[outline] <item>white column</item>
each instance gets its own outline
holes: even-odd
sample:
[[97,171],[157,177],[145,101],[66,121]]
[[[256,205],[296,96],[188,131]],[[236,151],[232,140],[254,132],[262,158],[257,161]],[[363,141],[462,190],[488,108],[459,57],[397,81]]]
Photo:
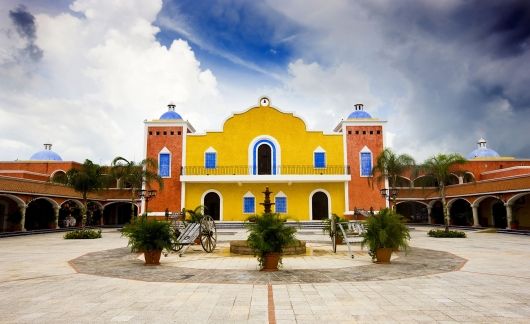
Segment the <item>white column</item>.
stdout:
[[478,212],[478,206],[476,206],[472,205],[473,224],[474,227],[478,227],[480,226]]
[[510,224],[512,221],[512,206],[507,203],[505,203],[506,212],[507,220],[507,229],[510,229]]
[[21,231],[26,231],[25,224],[26,210],[27,206],[25,205],[19,205],[19,207],[21,215]]
[[59,217],[60,207],[58,206],[54,206],[53,208],[54,212],[55,222],[55,228],[58,229],[59,229]]
[[431,215],[432,211],[432,207],[430,206],[427,207],[428,215],[428,223],[431,224],[432,224],[432,219]]

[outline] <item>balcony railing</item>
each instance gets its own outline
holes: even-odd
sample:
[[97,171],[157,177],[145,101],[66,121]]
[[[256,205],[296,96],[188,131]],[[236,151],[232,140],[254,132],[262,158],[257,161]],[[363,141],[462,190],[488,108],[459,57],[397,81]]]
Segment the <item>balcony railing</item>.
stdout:
[[349,166],[341,165],[330,165],[323,168],[316,168],[312,165],[285,165],[279,166],[274,169],[270,168],[267,170],[263,170],[251,166],[245,165],[243,166],[218,166],[215,168],[206,168],[203,166],[186,166],[181,168],[181,175],[341,175],[350,174]]

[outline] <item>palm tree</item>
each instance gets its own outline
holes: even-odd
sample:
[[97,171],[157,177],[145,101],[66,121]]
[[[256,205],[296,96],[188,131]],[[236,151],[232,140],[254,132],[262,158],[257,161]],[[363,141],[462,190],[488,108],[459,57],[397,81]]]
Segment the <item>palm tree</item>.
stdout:
[[59,182],[71,187],[82,195],[83,203],[83,207],[81,212],[82,216],[81,226],[84,227],[87,220],[87,215],[88,201],[87,197],[89,193],[97,191],[105,187],[107,179],[103,172],[103,168],[99,165],[94,163],[87,158],[84,163],[78,168],[72,168],[66,172],[66,176],[54,178],[54,181]]
[[142,189],[144,184],[148,186],[154,181],[158,184],[160,189],[164,188],[162,179],[155,170],[157,169],[157,163],[155,160],[148,158],[143,160],[138,163],[126,159],[122,157],[117,157],[112,161],[111,168],[111,174],[113,178],[117,180],[119,188],[127,187],[131,188],[131,219],[134,219],[134,204],[138,190]]
[[[415,169],[415,160],[410,156],[406,154],[402,154],[398,155],[389,148],[385,148],[377,158],[374,166],[372,170],[372,177],[378,182],[388,179],[390,189],[395,188],[397,184],[398,177],[402,175],[407,171]],[[391,195],[393,200],[391,205],[395,206],[395,196]]]
[[452,173],[456,172],[461,173],[466,172],[462,170],[456,170],[459,165],[466,163],[466,159],[459,154],[438,154],[428,159],[422,164],[421,169],[425,176],[434,179],[439,192],[439,194],[442,200],[443,211],[445,226],[445,230],[449,232],[449,213],[448,211],[445,193],[445,187]]

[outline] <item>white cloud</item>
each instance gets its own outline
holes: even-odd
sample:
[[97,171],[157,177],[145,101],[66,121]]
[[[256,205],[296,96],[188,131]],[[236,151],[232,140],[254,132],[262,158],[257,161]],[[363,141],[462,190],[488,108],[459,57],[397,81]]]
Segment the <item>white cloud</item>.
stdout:
[[[0,154],[0,160],[25,159],[41,148],[43,142],[53,142],[55,151],[65,159],[81,161],[86,158],[99,162],[108,162],[117,155],[138,159],[143,158],[143,120],[157,118],[164,112],[169,101],[177,103],[177,111],[184,117],[196,116],[195,126],[201,127],[201,121],[208,113],[210,105],[219,97],[216,78],[211,71],[202,69],[192,50],[185,41],[175,40],[168,49],[160,44],[154,38],[159,29],[152,24],[161,8],[161,1],[127,1],[79,0],[70,5],[76,15],[64,13],[56,16],[36,14],[37,32],[36,44],[45,52],[42,61],[31,64],[0,64],[2,75],[10,75],[14,80],[7,80],[3,77],[0,86],[1,137],[6,144]],[[2,49],[15,49],[21,47],[19,39],[6,36],[11,28],[3,24],[0,44]],[[1,56],[2,62],[13,55],[3,51]]]

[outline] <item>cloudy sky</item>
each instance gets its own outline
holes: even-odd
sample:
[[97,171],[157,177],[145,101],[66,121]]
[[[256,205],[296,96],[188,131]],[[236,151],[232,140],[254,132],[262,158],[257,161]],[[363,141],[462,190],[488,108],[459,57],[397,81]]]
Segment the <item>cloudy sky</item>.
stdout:
[[478,137],[486,137],[489,146],[503,155],[530,158],[530,2],[502,0],[430,0],[300,1],[120,0],[14,0],[0,2],[0,160],[27,159],[47,141],[66,160],[82,161],[87,158],[99,163],[107,163],[118,155],[137,160],[143,157],[143,119],[156,119],[165,111],[168,102],[174,101],[177,111],[199,131],[218,129],[230,113],[254,106],[261,95],[269,95],[273,106],[302,115],[310,129],[329,131],[352,111],[354,103],[362,103],[372,116],[387,120],[387,142],[396,152],[413,154],[419,161],[438,152],[457,152],[466,154],[475,148]]

